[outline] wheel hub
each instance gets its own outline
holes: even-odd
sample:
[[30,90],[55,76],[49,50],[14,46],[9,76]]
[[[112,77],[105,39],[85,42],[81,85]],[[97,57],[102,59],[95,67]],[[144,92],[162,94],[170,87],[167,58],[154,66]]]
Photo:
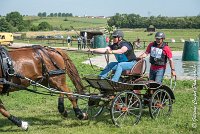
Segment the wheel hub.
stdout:
[[125,107],[125,106],[121,108],[122,113],[123,112],[127,112],[128,111],[128,107]]

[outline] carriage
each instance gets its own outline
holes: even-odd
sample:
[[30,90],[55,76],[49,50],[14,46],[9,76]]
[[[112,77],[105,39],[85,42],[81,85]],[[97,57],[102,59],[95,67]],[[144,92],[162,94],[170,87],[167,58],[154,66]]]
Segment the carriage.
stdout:
[[[67,116],[67,112],[64,106],[64,95],[67,95],[72,104],[76,116],[80,119],[87,119],[87,117],[97,117],[105,109],[109,109],[113,123],[118,126],[137,124],[141,117],[143,109],[147,107],[149,108],[149,112],[152,118],[157,118],[160,116],[168,116],[172,111],[172,105],[175,101],[175,97],[173,93],[173,89],[165,85],[161,85],[153,81],[149,81],[147,77],[145,77],[146,66],[146,62],[143,58],[135,64],[131,70],[124,71],[120,79],[120,82],[114,82],[109,79],[109,77],[105,79],[101,79],[97,76],[93,75],[88,75],[81,79],[85,81],[89,84],[84,86],[76,68],[67,54],[60,49],[55,49],[47,47],[35,46],[30,47],[24,47],[7,52],[5,48],[0,47],[1,56],[0,61],[1,65],[0,82],[0,93],[3,94],[18,90],[25,90],[37,93],[37,90],[31,90],[27,87],[30,85],[42,87],[50,92],[50,95],[55,94],[60,94],[58,101],[58,110],[62,116]],[[19,127],[25,130],[28,130],[28,122],[23,121],[9,113],[4,106],[0,98],[0,113],[6,117]],[[72,93],[66,84],[66,74],[70,77],[77,91]],[[84,109],[80,110],[77,104],[84,99],[85,101]]]
[[[87,88],[88,94],[90,97],[86,103],[85,111],[89,117],[96,117],[101,114],[104,109],[109,109],[112,120],[115,125],[120,127],[130,125],[134,125],[138,123],[142,115],[143,109],[149,108],[149,113],[152,118],[158,118],[168,116],[172,113],[172,106],[175,100],[175,97],[173,93],[173,89],[165,85],[161,85],[153,81],[149,81],[145,75],[146,67],[146,62],[143,58],[135,64],[131,70],[124,71],[120,79],[120,82],[114,82],[109,79],[110,78],[102,79],[95,75],[88,75],[83,78],[88,84]],[[175,83],[171,82],[171,87],[173,83],[175,89]]]

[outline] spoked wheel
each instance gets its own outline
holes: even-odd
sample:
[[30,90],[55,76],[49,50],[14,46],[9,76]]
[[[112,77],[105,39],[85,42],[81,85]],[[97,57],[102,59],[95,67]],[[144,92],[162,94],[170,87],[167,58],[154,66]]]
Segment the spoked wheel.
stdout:
[[169,116],[171,114],[172,110],[172,100],[170,95],[166,90],[162,89],[157,89],[159,90],[155,91],[151,98],[149,107],[149,111],[152,118],[156,118]]
[[94,100],[94,101],[87,98],[79,98],[78,101],[79,106],[82,111],[83,112],[87,114],[89,118],[94,118],[100,115],[104,108],[104,106],[101,106],[97,104],[98,102],[99,104],[98,100],[97,102]]
[[142,104],[140,98],[136,94],[131,91],[126,91],[119,93],[113,100],[111,106],[111,116],[113,123],[117,126],[121,127],[123,126],[127,126],[134,125],[138,123],[141,117],[142,111]]

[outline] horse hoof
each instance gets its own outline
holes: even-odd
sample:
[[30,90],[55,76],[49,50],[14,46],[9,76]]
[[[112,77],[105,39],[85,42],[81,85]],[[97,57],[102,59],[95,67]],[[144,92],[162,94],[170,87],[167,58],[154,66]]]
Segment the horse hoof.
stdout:
[[88,120],[88,115],[85,113],[83,113],[83,117],[82,120]]
[[79,118],[81,120],[88,120],[88,115],[85,113],[81,113],[83,114],[76,117]]
[[64,105],[58,105],[58,109],[59,113],[64,113],[65,112]]
[[65,109],[64,112],[62,114],[63,117],[68,117],[68,113]]
[[28,126],[29,126],[28,122],[22,121],[22,123],[21,128],[26,131],[28,130]]

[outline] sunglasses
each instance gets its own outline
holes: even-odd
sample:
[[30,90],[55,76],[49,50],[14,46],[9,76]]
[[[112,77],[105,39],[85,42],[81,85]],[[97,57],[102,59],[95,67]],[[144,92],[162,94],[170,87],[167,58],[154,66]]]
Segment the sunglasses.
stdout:
[[113,36],[113,38],[118,38],[118,36]]
[[161,40],[163,38],[156,38],[156,40]]

